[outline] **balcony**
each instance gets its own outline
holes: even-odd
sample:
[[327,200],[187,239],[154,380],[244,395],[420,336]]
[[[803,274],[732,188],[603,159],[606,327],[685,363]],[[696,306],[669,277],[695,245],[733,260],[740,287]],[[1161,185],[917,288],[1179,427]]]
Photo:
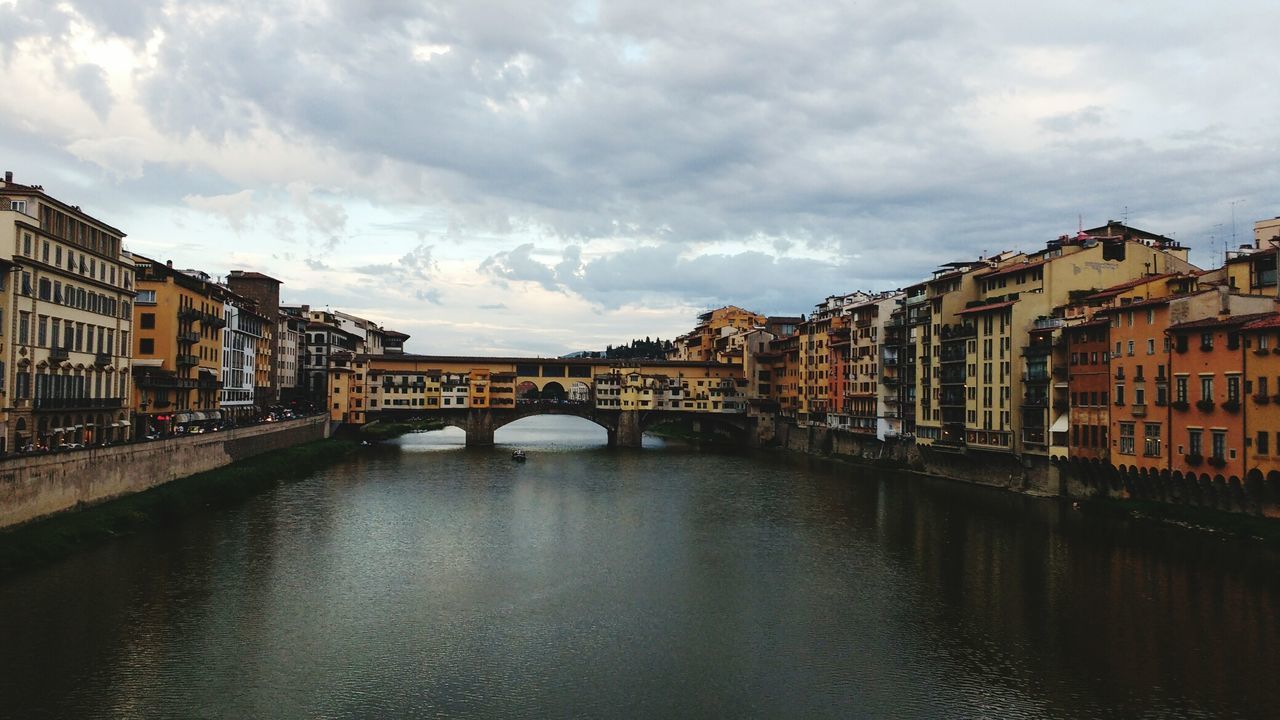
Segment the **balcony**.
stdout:
[[1047,329],[1060,328],[1065,326],[1065,320],[1062,318],[1042,317],[1034,320],[1032,325],[1033,329]]
[[1130,414],[1134,417],[1146,417],[1147,413],[1146,404],[1135,404],[1130,407]]
[[1042,357],[1052,354],[1053,347],[1051,343],[1032,343],[1023,348],[1022,355],[1028,357]]
[[123,406],[123,398],[91,398],[82,397],[78,398],[34,398],[34,408],[38,410],[79,410],[102,409],[117,409]]
[[50,349],[48,357],[50,361],[64,361],[69,359],[69,350],[66,348],[55,347]]
[[178,366],[193,366],[198,365],[199,359],[197,356],[188,354],[178,354],[176,357],[176,362]]
[[1024,397],[1022,404],[1023,407],[1034,408],[1040,408],[1048,406],[1048,399],[1044,397]]
[[178,334],[177,339],[179,343],[190,344],[199,342],[200,338],[199,334],[195,332],[183,332]]
[[196,320],[201,318],[205,314],[194,308],[189,307],[187,308],[183,308],[179,310],[177,316],[179,320]]
[[94,364],[98,367],[104,367],[112,364],[112,353],[100,352],[95,354]]
[[1029,370],[1023,374],[1023,380],[1026,382],[1046,382],[1050,379],[1051,375],[1049,372],[1041,369]]
[[1196,402],[1196,408],[1202,412],[1212,412],[1215,406],[1214,401],[1205,399],[1207,400],[1201,400]]

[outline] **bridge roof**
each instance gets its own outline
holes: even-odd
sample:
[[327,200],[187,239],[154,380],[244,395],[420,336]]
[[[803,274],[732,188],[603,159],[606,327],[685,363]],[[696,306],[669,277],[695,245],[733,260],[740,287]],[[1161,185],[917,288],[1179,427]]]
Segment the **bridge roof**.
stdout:
[[595,358],[500,357],[425,355],[395,353],[397,354],[363,354],[356,356],[357,361],[379,360],[395,362],[458,364],[469,363],[481,366],[488,364],[528,364],[593,366],[600,367],[664,367],[677,368],[688,367],[738,369],[737,364],[704,361],[652,360],[628,360]]

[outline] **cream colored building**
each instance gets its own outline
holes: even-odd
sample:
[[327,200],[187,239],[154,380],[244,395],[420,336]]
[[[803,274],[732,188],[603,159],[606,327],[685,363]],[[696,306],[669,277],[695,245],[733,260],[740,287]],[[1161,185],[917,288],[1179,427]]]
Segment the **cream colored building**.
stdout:
[[130,369],[134,266],[123,246],[123,232],[46,193],[42,187],[16,183],[8,172],[0,186],[0,257],[5,265],[0,312],[6,313],[0,334],[0,390],[3,400],[0,416],[0,451],[31,445],[55,446],[67,443],[96,443],[129,438],[131,396]]

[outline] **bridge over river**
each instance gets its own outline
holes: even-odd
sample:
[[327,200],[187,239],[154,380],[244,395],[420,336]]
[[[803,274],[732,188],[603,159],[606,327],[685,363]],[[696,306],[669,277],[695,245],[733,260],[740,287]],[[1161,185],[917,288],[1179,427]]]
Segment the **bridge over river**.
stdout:
[[593,358],[512,358],[388,354],[337,356],[331,359],[326,382],[332,420],[356,425],[390,418],[435,417],[466,432],[468,446],[491,446],[495,429],[532,415],[575,415],[606,428],[611,446],[639,447],[644,430],[669,420],[687,420],[734,434],[748,433],[753,419],[747,414],[746,382],[740,367],[734,364],[676,361],[624,361]]

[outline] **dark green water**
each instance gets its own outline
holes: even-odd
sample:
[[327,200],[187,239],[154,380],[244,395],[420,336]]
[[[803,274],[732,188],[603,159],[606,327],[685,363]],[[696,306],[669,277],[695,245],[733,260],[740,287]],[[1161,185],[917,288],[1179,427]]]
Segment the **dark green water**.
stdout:
[[466,452],[453,431],[413,436],[228,510],[211,511],[177,528],[154,530],[0,582],[0,717],[24,718],[769,717],[890,717],[1091,718],[1276,717],[1280,709],[1280,560],[1260,547],[1199,534],[1088,517],[1050,503],[955,484],[853,471],[849,466],[775,456],[704,452],[651,440],[641,451],[607,451],[603,431],[572,418],[536,418],[501,430],[497,440],[529,449],[529,463],[511,463],[508,448]]

